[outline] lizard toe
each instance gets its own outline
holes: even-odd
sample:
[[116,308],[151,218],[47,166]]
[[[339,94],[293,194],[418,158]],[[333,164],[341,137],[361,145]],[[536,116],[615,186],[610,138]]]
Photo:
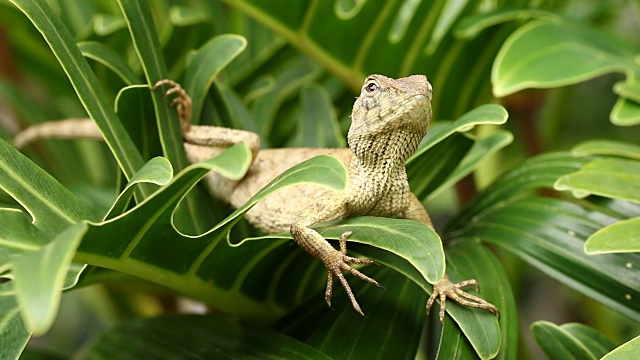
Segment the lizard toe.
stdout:
[[440,309],[439,318],[442,324],[444,317],[447,297],[448,298],[464,306],[483,309],[489,311],[498,317],[499,317],[499,312],[496,306],[479,297],[466,292],[462,288],[469,286],[474,286],[476,291],[478,291],[478,286],[477,281],[473,279],[463,281],[459,283],[452,283],[446,274],[442,279],[442,280],[433,286],[433,292],[427,302],[426,309],[428,315],[433,304],[436,298],[440,298]]

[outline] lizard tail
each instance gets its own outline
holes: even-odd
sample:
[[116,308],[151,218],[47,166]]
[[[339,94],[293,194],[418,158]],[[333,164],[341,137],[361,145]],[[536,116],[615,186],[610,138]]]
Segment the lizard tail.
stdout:
[[46,122],[30,126],[16,135],[13,141],[13,147],[20,149],[35,141],[46,139],[89,139],[102,140],[103,137],[99,129],[93,120],[89,118],[76,118]]

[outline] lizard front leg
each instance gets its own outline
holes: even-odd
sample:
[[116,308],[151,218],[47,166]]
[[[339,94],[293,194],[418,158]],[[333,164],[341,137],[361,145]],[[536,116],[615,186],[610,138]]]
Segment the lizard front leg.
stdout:
[[[466,280],[458,283],[453,283],[445,272],[444,276],[438,283],[433,285],[433,292],[427,302],[426,309],[428,315],[433,304],[436,298],[440,298],[440,306],[439,319],[441,323],[444,322],[447,297],[465,306],[473,307],[487,310],[499,317],[499,311],[494,305],[479,297],[465,292],[463,288],[469,286],[474,286],[476,291],[479,292],[478,284],[475,279]],[[415,195],[410,194],[409,208],[402,214],[404,218],[415,220],[420,222],[428,226],[435,231],[429,216],[423,205]]]
[[372,260],[358,258],[347,256],[346,245],[346,239],[353,233],[350,231],[343,233],[340,238],[340,251],[333,248],[318,232],[310,227],[317,223],[340,219],[346,217],[346,196],[342,193],[330,191],[316,198],[314,202],[299,214],[292,223],[290,230],[293,237],[297,244],[308,253],[322,261],[327,271],[327,285],[325,293],[325,300],[330,307],[333,288],[333,276],[337,277],[347,294],[355,310],[362,315],[364,315],[342,271],[347,271],[361,279],[377,286],[381,286],[378,282],[350,266],[349,264],[367,265],[374,264]]

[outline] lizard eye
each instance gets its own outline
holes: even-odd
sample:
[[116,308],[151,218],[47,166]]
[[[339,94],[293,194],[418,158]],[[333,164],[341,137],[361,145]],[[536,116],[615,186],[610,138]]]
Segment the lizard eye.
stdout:
[[365,88],[366,91],[370,93],[371,93],[377,90],[378,88],[378,87],[375,82],[370,82]]

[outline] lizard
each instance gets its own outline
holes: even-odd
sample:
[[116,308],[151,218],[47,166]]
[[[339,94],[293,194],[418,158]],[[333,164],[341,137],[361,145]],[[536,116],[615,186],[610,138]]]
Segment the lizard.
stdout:
[[[326,302],[331,307],[334,276],[345,290],[354,310],[365,316],[343,273],[347,272],[364,281],[380,287],[379,283],[350,265],[371,265],[373,260],[347,256],[346,239],[353,233],[348,231],[339,236],[339,250],[335,248],[312,227],[317,223],[365,215],[404,218],[417,221],[436,231],[429,216],[421,201],[410,191],[404,162],[416,149],[427,132],[432,115],[432,87],[424,74],[395,79],[380,75],[370,75],[365,80],[360,93],[353,106],[347,139],[349,147],[342,149],[260,149],[260,139],[257,134],[242,130],[191,124],[192,102],[185,90],[173,80],[159,80],[152,89],[168,86],[164,96],[174,96],[171,105],[176,106],[189,162],[197,162],[214,157],[235,143],[245,142],[252,151],[252,165],[242,180],[232,181],[214,172],[207,175],[207,180],[215,196],[237,208],[276,176],[292,166],[319,154],[332,155],[339,159],[348,169],[347,188],[343,191],[328,190],[317,185],[303,184],[279,191],[260,202],[246,214],[248,221],[267,233],[290,232],[294,240],[303,250],[322,261],[327,271]],[[440,300],[439,321],[444,322],[447,297],[465,306],[488,310],[499,317],[498,308],[484,299],[463,291],[466,286],[474,286],[478,292],[478,282],[474,279],[453,283],[446,273],[434,287],[426,305],[427,316],[436,299]],[[14,145],[19,148],[36,139],[48,137],[78,137],[81,131],[91,138],[100,137],[97,127],[85,124],[84,120],[73,119],[60,122],[47,123],[29,128],[14,138]],[[65,134],[65,126],[71,129]]]

